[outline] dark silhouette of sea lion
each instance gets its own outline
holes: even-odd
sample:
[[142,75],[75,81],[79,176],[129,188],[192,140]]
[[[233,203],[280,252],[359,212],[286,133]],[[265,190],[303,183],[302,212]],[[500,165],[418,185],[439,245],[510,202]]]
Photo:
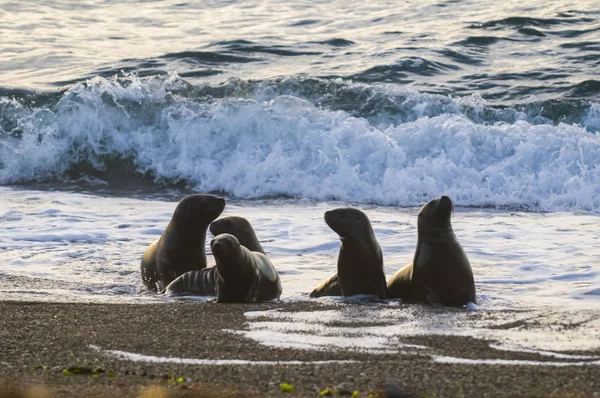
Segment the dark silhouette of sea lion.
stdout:
[[453,207],[451,199],[447,195],[430,201],[421,208],[418,218],[418,240],[413,262],[396,272],[387,285],[388,298],[400,298],[406,301],[425,302],[439,302],[448,306],[464,306],[469,302],[476,303],[476,292],[472,270],[466,254],[456,238],[451,225],[451,215]]
[[280,297],[282,291],[281,282],[279,276],[270,260],[262,253],[249,250],[240,244],[237,238],[230,234],[220,234],[212,240],[210,246],[216,261],[216,293],[218,302],[232,303],[262,301],[276,299]]
[[380,298],[386,298],[386,283],[383,264],[382,252],[373,232],[371,224],[366,214],[355,208],[338,208],[325,213],[325,221],[340,237],[341,243],[338,258],[338,272],[316,288],[310,293],[310,297],[319,297],[329,295],[337,295],[350,296],[360,294],[376,295]]
[[199,270],[205,268],[207,264],[205,249],[206,233],[208,225],[220,215],[225,206],[225,199],[216,196],[204,194],[193,194],[185,197],[178,203],[171,220],[163,232],[160,238],[155,241],[146,249],[140,264],[142,281],[149,290],[156,291],[161,291],[171,282],[180,275],[191,270]]

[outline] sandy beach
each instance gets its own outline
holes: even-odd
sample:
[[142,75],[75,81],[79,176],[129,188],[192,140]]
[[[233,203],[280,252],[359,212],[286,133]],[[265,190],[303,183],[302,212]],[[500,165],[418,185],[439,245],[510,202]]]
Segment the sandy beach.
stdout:
[[[211,303],[166,303],[157,305],[0,302],[0,386],[25,390],[34,386],[43,386],[48,395],[57,397],[108,396],[114,397],[143,395],[149,386],[165,396],[318,396],[328,388],[340,395],[358,392],[358,396],[427,397],[483,396],[488,397],[524,396],[537,397],[600,397],[600,366],[591,364],[583,366],[542,366],[439,363],[432,361],[432,355],[480,359],[517,360],[559,362],[563,359],[545,357],[536,353],[491,350],[488,342],[465,337],[425,336],[408,338],[406,343],[428,346],[427,354],[374,354],[352,350],[322,351],[266,347],[231,330],[245,330],[247,321],[245,312],[282,308],[289,312],[324,310],[330,305],[319,303],[272,303],[248,305],[227,305]],[[188,358],[188,363],[150,362],[157,358]],[[282,382],[293,386],[295,392],[281,392]],[[137,354],[124,360],[116,351]],[[600,352],[573,353],[600,357]],[[423,305],[423,316],[427,315],[428,308]]]

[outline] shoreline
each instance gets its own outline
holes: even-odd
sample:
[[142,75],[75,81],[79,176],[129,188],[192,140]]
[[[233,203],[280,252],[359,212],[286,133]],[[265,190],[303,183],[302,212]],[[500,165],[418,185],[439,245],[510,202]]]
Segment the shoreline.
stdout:
[[[490,342],[467,337],[429,335],[408,337],[402,343],[427,346],[431,355],[411,352],[373,353],[350,349],[314,350],[268,347],[238,333],[232,333],[225,330],[248,330],[245,312],[278,309],[294,312],[320,311],[350,304],[325,304],[317,302],[244,304],[178,303],[144,304],[107,304],[0,301],[0,387],[14,386],[24,389],[34,386],[43,386],[57,397],[98,396],[136,396],[144,388],[152,387],[157,396],[276,396],[315,397],[328,388],[360,395],[432,397],[451,396],[489,396],[600,397],[600,364],[540,366],[539,362],[568,363],[568,360],[533,353],[497,350],[490,347]],[[489,360],[491,364],[443,363],[436,361],[436,357]],[[282,382],[294,386],[294,393],[280,392]],[[600,358],[600,350],[575,353]],[[423,306],[423,317],[431,310]],[[173,358],[185,358],[190,361],[178,361]],[[157,358],[171,358],[160,363]]]

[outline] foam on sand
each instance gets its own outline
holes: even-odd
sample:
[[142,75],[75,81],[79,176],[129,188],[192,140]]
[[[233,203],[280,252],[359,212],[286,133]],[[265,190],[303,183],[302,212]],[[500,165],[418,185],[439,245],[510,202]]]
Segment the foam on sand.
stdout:
[[135,362],[158,363],[168,363],[190,365],[198,365],[203,366],[207,365],[214,366],[249,365],[277,366],[284,365],[320,365],[335,364],[352,363],[357,361],[347,360],[315,361],[261,361],[239,360],[235,359],[227,360],[182,358],[153,356],[134,353],[116,350],[105,350],[98,346],[90,345],[89,347],[95,351],[101,352],[106,355],[116,357],[117,359]]
[[492,365],[515,366],[547,366],[556,367],[579,366],[587,366],[600,365],[600,360],[596,361],[570,362],[557,362],[541,361],[519,360],[488,359],[471,359],[442,356],[434,356],[433,358],[434,362],[440,363],[453,364],[476,365]]
[[394,306],[364,305],[343,306],[334,310],[288,312],[283,310],[246,313],[248,329],[236,332],[267,346],[325,350],[357,349],[373,353],[408,352],[418,353],[428,347],[404,343],[405,338],[417,336],[448,336],[471,337],[492,342],[491,348],[508,350],[563,359],[599,359],[593,356],[572,355],[555,351],[577,351],[598,350],[600,346],[600,319],[596,311],[583,311],[574,316],[571,312],[545,309],[533,309],[526,311],[481,310],[476,312],[432,307],[419,305]]

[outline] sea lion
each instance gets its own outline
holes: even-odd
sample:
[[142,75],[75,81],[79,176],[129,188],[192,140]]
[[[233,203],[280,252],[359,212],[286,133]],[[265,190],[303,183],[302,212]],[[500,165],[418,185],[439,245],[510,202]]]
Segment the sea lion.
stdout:
[[140,264],[142,281],[149,290],[160,291],[178,276],[190,270],[198,270],[206,267],[207,263],[205,250],[206,232],[208,225],[220,215],[225,206],[225,199],[216,196],[204,194],[193,194],[185,197],[178,203],[171,220],[163,232],[160,238],[155,241],[146,249]]
[[338,208],[325,213],[324,217],[326,222],[340,237],[341,242],[338,260],[338,272],[312,291],[310,297],[319,297],[327,295],[337,295],[350,296],[360,294],[376,295],[380,298],[386,298],[386,282],[383,267],[383,259],[381,249],[373,232],[371,224],[366,214],[355,208]]
[[262,301],[276,299],[280,297],[282,290],[280,278],[273,265],[265,255],[259,252],[251,251],[242,245],[234,235],[224,233],[217,236],[210,243],[211,250],[216,261],[216,293],[218,302],[233,303]]
[[430,201],[421,208],[418,217],[418,240],[413,262],[396,272],[387,285],[388,298],[400,298],[407,301],[426,302],[438,302],[448,306],[464,306],[469,302],[476,303],[476,292],[472,270],[466,254],[456,238],[451,225],[451,215],[453,207],[451,199],[445,195]]
[[185,295],[208,296],[216,296],[217,269],[215,265],[204,269],[188,271],[174,279],[166,288],[161,291],[161,294],[167,293],[173,295],[177,295],[181,296]]
[[228,216],[216,220],[211,223],[209,228],[211,232],[215,237],[221,234],[228,233],[233,235],[237,238],[241,245],[252,251],[259,252],[265,254],[265,252],[258,239],[252,226],[248,220],[242,217],[236,216]]

